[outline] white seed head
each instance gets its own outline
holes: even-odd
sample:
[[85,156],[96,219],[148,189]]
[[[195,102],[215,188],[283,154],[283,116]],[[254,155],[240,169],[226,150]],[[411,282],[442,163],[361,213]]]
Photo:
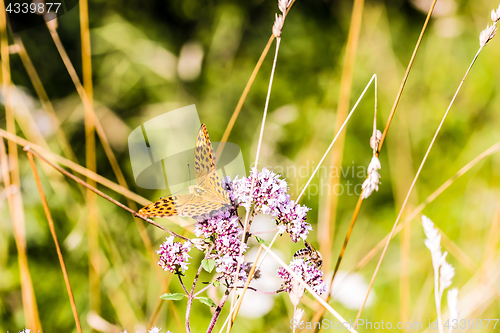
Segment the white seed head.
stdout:
[[299,304],[301,299],[304,295],[304,290],[305,290],[302,284],[295,278],[293,278],[291,282],[292,287],[290,292],[289,293],[289,297],[291,301],[291,302],[296,308]]
[[369,174],[375,171],[377,171],[381,169],[381,164],[379,158],[375,156],[373,156],[369,165],[367,171]]
[[368,178],[364,181],[362,185],[363,192],[362,196],[364,200],[365,199],[369,197],[373,192],[374,191],[378,191],[381,177],[378,171],[374,170],[373,171],[369,173]]
[[486,29],[483,30],[480,34],[479,40],[480,42],[480,46],[483,47],[494,37],[497,31],[497,27],[494,25],[488,25]]
[[442,292],[451,285],[453,277],[454,277],[455,273],[453,266],[449,263],[445,261],[444,261],[441,266],[440,271],[440,284],[441,292]]
[[493,23],[496,23],[498,21],[499,17],[497,15],[497,11],[493,9],[491,12],[491,21],[492,19]]
[[493,22],[494,23],[498,22],[500,19],[500,4],[499,7],[495,10],[494,8],[491,12],[491,18]]
[[292,1],[293,0],[278,0],[278,7],[280,11],[284,14],[286,14],[286,12]]
[[294,311],[294,317],[295,323],[300,323],[302,318],[303,318],[305,312],[304,310],[297,307],[296,307]]
[[376,130],[376,133],[370,137],[370,146],[373,150],[377,150],[379,143],[382,137],[382,134],[380,130]]
[[431,253],[432,262],[435,270],[437,272],[439,268],[445,261],[447,253],[442,254],[440,240],[441,242],[441,236],[438,232],[437,228],[434,227],[434,223],[426,216],[422,216],[422,225],[427,239],[424,240],[424,243]]
[[378,191],[380,182],[381,175],[378,172],[381,168],[380,160],[375,156],[373,156],[367,169],[368,175],[367,179],[363,182],[362,187],[363,191],[362,198],[365,199],[369,197],[374,191]]
[[280,15],[276,14],[275,19],[275,21],[272,30],[273,34],[276,38],[280,38],[284,22],[284,18],[283,15]]
[[456,288],[452,288],[454,289],[449,290],[447,294],[447,299],[449,311],[449,317],[450,321],[454,319],[459,319],[459,315],[458,294],[458,289]]
[[437,228],[434,227],[434,223],[426,216],[422,216],[422,225],[427,238],[428,239],[434,243],[436,243],[440,244],[440,236],[438,232]]

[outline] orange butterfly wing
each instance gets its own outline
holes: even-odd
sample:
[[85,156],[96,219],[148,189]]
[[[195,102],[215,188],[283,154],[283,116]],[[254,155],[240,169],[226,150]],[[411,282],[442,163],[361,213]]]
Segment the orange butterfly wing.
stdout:
[[207,175],[215,171],[216,171],[215,162],[215,156],[214,151],[211,144],[206,126],[202,124],[198,133],[195,147],[194,158],[194,164],[195,172],[197,183],[201,185],[205,179]]

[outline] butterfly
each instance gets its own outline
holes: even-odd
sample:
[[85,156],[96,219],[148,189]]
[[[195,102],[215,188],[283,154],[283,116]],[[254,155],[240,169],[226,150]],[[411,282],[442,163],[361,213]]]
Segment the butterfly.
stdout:
[[138,213],[147,217],[167,217],[176,215],[184,217],[195,217],[210,213],[223,208],[231,203],[226,190],[223,186],[216,171],[214,151],[211,144],[206,126],[202,124],[197,136],[194,154],[194,166],[197,185],[192,185],[188,187],[189,193],[164,197],[140,209]]

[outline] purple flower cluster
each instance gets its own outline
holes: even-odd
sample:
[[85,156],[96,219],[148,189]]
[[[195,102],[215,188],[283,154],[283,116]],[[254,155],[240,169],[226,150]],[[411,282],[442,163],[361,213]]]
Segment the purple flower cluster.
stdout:
[[[289,267],[307,283],[316,293],[321,294],[327,290],[327,287],[324,281],[322,280],[323,272],[319,269],[312,263],[301,259],[293,259],[290,263]],[[292,289],[292,282],[293,276],[287,271],[282,267],[280,267],[277,275],[281,278],[282,282],[282,288],[289,293]]]
[[[213,249],[215,254],[216,270],[220,275],[218,279],[232,282],[236,273],[238,263],[236,258],[239,258],[240,248],[242,246],[241,239],[243,233],[243,229],[240,225],[236,210],[234,208],[227,211],[220,211],[211,217],[199,220],[195,225],[195,232],[196,236],[209,241],[214,245]],[[245,271],[249,263],[245,263],[243,257],[240,258],[240,266],[239,279],[245,281],[247,275]],[[243,251],[247,251],[247,245],[243,243]]]
[[306,240],[309,232],[312,228],[310,224],[306,222],[306,216],[310,208],[296,204],[294,200],[289,200],[281,204],[280,211],[279,215],[277,217],[277,221],[278,231],[282,234],[285,232],[289,233],[292,241],[296,243],[299,239]]
[[[280,234],[289,233],[292,240],[296,242],[301,238],[305,241],[311,228],[310,224],[306,222],[306,216],[309,208],[295,203],[287,193],[288,189],[287,182],[271,171],[265,168],[259,173],[254,167],[248,178],[236,178],[232,181],[228,178],[224,179],[223,184],[227,188],[228,194],[236,206],[228,210],[221,210],[198,217],[195,227],[195,234],[207,244],[211,244],[213,248],[209,258],[215,259],[215,266],[219,281],[227,281],[228,284],[233,285],[237,268],[239,261],[240,267],[238,281],[245,281],[251,265],[244,261],[244,256],[240,257],[240,249],[243,248],[243,253],[247,251],[247,244],[242,244],[241,240],[243,233],[242,223],[236,208],[241,205],[248,210],[252,209],[254,214],[267,214],[274,217]],[[172,235],[162,244],[157,252],[160,256],[159,265],[165,270],[175,273],[184,272],[187,268],[189,257],[188,253],[192,246],[191,242],[175,242]],[[253,192],[251,189],[254,180]]]
[[[287,182],[271,171],[265,168],[258,174],[256,168],[252,168],[249,178],[236,178],[229,184],[230,192],[230,196],[233,201],[249,210],[253,204],[254,213],[259,214],[267,214],[276,218],[278,229],[281,234],[285,232],[289,233],[292,240],[296,242],[301,238],[305,241],[311,228],[310,224],[306,222],[306,215],[310,208],[295,203],[287,193],[288,189]],[[252,181],[255,183],[252,192]]]
[[191,244],[188,240],[183,244],[179,242],[174,242],[174,236],[169,236],[171,237],[166,237],[166,241],[161,244],[159,250],[155,252],[157,252],[160,257],[158,263],[162,268],[163,270],[168,271],[172,273],[179,273],[180,271],[184,272],[187,268],[189,258],[192,258],[187,254],[191,249]]

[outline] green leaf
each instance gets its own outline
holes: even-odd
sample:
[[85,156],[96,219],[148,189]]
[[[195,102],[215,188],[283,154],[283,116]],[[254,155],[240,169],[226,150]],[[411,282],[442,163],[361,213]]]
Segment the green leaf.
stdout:
[[217,306],[210,298],[206,297],[201,297],[197,299],[199,300],[199,301],[204,304],[211,307],[215,307]]
[[161,294],[160,298],[166,300],[172,300],[177,301],[182,299],[186,296],[184,294],[180,293],[166,293],[162,295]]
[[213,286],[215,287],[219,287],[220,286],[220,282],[216,280],[216,281],[213,282]]
[[269,246],[269,242],[268,242],[261,238],[257,236],[254,236],[258,243],[263,244],[267,246]]
[[206,260],[208,259],[203,259],[202,262],[202,266],[204,270],[210,273],[215,267],[215,261],[214,259]]

